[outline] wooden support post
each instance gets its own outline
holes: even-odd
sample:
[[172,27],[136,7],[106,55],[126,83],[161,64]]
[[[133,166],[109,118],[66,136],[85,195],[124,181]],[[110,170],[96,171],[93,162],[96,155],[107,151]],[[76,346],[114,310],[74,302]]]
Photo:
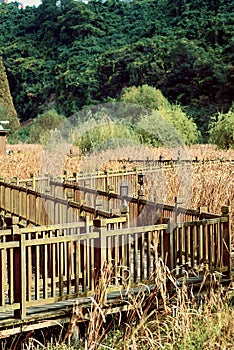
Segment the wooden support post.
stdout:
[[103,191],[108,192],[109,188],[109,171],[107,170],[105,170],[105,176],[104,189],[101,190],[105,190]]
[[106,220],[100,219],[94,219],[93,222],[95,229],[99,231],[99,237],[100,238],[96,239],[95,246],[95,259],[94,263],[95,273],[95,280],[97,281],[98,278],[100,274],[100,272],[104,265],[107,259],[106,248],[106,237],[103,232],[106,228]]
[[30,176],[32,183],[32,190],[35,191],[36,189],[36,178],[34,173],[31,173]]
[[200,207],[199,208],[199,220],[202,220],[204,218],[204,214],[202,213],[207,213],[208,211],[208,210],[207,206],[202,206]]
[[[0,278],[0,306],[5,305],[5,287],[7,279],[7,268],[6,264],[7,258],[7,250],[5,247],[4,249],[0,249],[0,269],[1,273]],[[2,243],[5,243],[6,241],[6,237],[5,235],[1,237],[2,241]],[[8,272],[9,270],[9,265],[8,263]],[[9,285],[11,285],[10,284],[8,281]],[[9,281],[9,279],[7,280]]]
[[181,198],[177,197],[175,197],[175,201],[174,214],[174,221],[175,223],[178,222],[178,214],[179,216],[178,210],[179,206],[181,206],[183,202],[183,200]]
[[130,226],[129,215],[129,206],[122,208],[120,210],[121,217],[126,217],[126,222],[124,223],[124,227],[127,228],[131,227]]
[[173,256],[174,252],[173,245],[173,220],[170,218],[168,221],[168,227],[164,234],[163,239],[163,245],[164,249],[163,256],[165,265],[169,268],[170,271],[172,271],[174,267],[173,264],[173,260],[174,260]]
[[14,247],[13,263],[13,267],[14,273],[13,271],[14,285],[14,303],[20,303],[20,309],[14,310],[14,317],[16,318],[25,319],[26,315],[26,255],[24,241],[25,238],[23,234],[20,234],[20,230],[17,225],[13,225],[12,228],[13,240],[19,242],[19,247],[15,248]]
[[228,279],[231,279],[231,229],[230,210],[230,206],[223,206],[221,207],[222,215],[223,217],[227,217],[228,218],[227,222],[223,223],[223,245],[224,243],[223,250],[223,263],[224,267],[227,267],[227,271],[226,276]]

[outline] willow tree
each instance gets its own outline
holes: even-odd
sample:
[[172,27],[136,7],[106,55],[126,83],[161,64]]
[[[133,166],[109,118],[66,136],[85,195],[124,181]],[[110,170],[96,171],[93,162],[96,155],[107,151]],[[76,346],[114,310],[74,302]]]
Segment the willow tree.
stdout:
[[18,129],[20,124],[17,115],[17,113],[14,106],[13,101],[11,94],[7,76],[5,68],[1,56],[0,58],[0,120],[8,120],[9,122],[10,134],[11,135]]

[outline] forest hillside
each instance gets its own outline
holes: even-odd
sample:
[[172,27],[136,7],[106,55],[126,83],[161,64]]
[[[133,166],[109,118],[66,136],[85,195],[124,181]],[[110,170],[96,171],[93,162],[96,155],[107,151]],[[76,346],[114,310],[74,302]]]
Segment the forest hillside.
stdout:
[[22,123],[53,107],[58,113],[68,117],[86,106],[103,103],[111,99],[119,100],[124,88],[146,84],[160,90],[170,103],[181,105],[186,114],[193,118],[202,134],[202,142],[207,140],[209,123],[217,118],[219,112],[226,113],[231,109],[234,93],[234,2],[230,0],[174,0],[140,0],[128,1],[106,0],[92,0],[87,3],[73,0],[42,0],[40,7],[27,7],[19,10],[17,3],[0,4],[0,52],[6,71],[15,108]]

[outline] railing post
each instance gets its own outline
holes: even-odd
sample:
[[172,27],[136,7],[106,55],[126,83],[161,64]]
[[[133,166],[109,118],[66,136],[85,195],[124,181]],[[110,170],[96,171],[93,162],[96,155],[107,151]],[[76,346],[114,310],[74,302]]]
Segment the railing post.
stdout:
[[35,191],[36,189],[36,177],[34,173],[31,173],[30,176],[32,183],[32,190]]
[[174,267],[173,264],[173,259],[174,261],[173,254],[174,251],[173,246],[173,220],[174,219],[170,218],[167,224],[168,226],[164,233],[164,238],[163,242],[164,250],[164,255],[163,253],[164,261],[165,265],[169,268],[170,272],[172,271]]
[[129,214],[129,206],[125,206],[127,207],[122,207],[120,210],[121,217],[126,217],[126,224],[125,222],[124,227],[130,228],[128,227],[130,227]]
[[202,206],[200,207],[199,208],[199,220],[203,219],[203,215],[204,217],[203,213],[207,213],[208,211],[208,210],[207,206]]
[[17,225],[13,225],[12,228],[13,240],[19,242],[19,247],[14,248],[13,260],[13,269],[14,291],[14,303],[20,303],[20,309],[14,310],[14,318],[25,319],[26,315],[26,261],[24,241],[25,238],[23,234],[20,234],[20,230]]
[[174,222],[177,223],[178,219],[178,215],[179,215],[178,211],[179,205],[180,207],[183,203],[183,200],[181,198],[177,197],[175,197],[175,201],[174,214]]
[[222,215],[223,217],[227,217],[228,219],[228,221],[224,223],[223,224],[223,239],[224,243],[223,250],[223,265],[228,267],[226,276],[229,280],[231,277],[231,229],[230,210],[230,206],[223,206],[221,207]]
[[104,189],[102,189],[106,192],[108,192],[109,186],[109,171],[107,170],[104,171],[105,176],[104,181]]
[[104,263],[107,259],[106,250],[106,237],[103,232],[106,228],[106,220],[100,219],[93,219],[93,224],[95,228],[99,233],[99,238],[96,240],[95,245],[95,259],[94,263],[95,273],[95,280],[97,281],[100,274],[100,272],[103,267]]

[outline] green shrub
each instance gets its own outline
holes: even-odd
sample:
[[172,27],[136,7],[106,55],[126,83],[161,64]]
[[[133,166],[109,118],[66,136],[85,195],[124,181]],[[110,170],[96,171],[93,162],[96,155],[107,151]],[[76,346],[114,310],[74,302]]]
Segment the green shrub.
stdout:
[[55,129],[59,127],[65,120],[65,116],[58,114],[56,110],[52,109],[51,109],[39,115],[38,116],[34,121],[32,126],[30,130],[30,141],[33,143],[42,143],[42,144],[46,143],[48,139],[50,136],[50,131]]
[[[121,116],[126,122],[133,123],[133,125],[137,125],[138,132],[142,133],[143,142],[155,146],[162,143],[165,144],[164,140],[166,141],[167,137],[171,138],[167,143],[171,145],[171,139],[177,133],[182,142],[187,145],[196,144],[199,140],[199,133],[196,125],[191,118],[187,116],[179,105],[171,105],[166,98],[162,95],[161,91],[147,85],[144,85],[139,87],[132,87],[124,90],[121,99],[122,102],[130,104],[125,106],[124,111],[125,113]],[[142,107],[141,109],[135,107],[138,105]],[[158,140],[157,135],[160,136]],[[155,136],[157,140],[154,140]]]
[[21,142],[26,143],[30,142],[30,133],[31,125],[29,125],[25,127],[22,127],[13,134],[14,135],[9,135],[8,140],[9,143],[11,144],[15,144]]
[[224,149],[234,148],[234,104],[227,114],[224,114],[220,113],[217,122],[215,122],[211,123],[210,128],[210,137],[209,141],[214,144],[216,144],[219,148]]
[[135,144],[139,144],[140,140],[137,134],[131,127],[127,125],[119,124],[112,122],[101,122],[90,121],[80,127],[73,133],[74,144],[79,147],[81,151],[85,152],[89,152],[95,150],[99,150],[104,149],[113,148]]
[[121,100],[122,102],[131,103],[143,106],[146,108],[154,109],[155,110],[162,106],[170,104],[167,100],[163,95],[160,90],[146,84],[141,86],[137,87],[134,86],[129,88],[125,88],[122,95]]

